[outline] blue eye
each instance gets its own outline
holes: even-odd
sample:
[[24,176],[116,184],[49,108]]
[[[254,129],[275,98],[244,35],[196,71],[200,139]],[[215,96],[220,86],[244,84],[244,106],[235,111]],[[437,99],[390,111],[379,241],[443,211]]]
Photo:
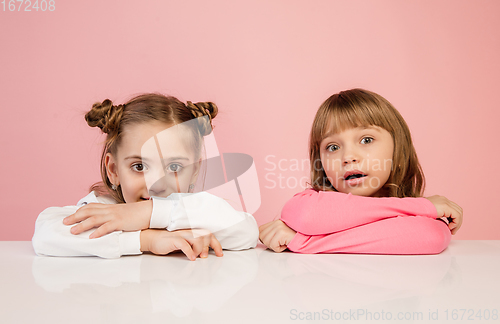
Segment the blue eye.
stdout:
[[131,166],[131,167],[133,171],[140,172],[145,172],[143,171],[147,170],[147,168],[144,164],[140,163],[136,163]]
[[331,144],[327,146],[326,149],[328,151],[333,152],[341,148],[337,145],[335,144]]
[[167,166],[167,171],[172,172],[180,172],[182,170],[183,166],[181,164],[175,163],[173,163]]
[[362,144],[367,144],[372,143],[374,139],[370,137],[364,137],[361,141]]

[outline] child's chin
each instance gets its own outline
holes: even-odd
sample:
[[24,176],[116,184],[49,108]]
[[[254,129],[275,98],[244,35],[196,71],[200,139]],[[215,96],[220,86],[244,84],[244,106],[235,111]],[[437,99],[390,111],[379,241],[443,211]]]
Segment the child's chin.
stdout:
[[347,193],[351,193],[353,195],[360,196],[364,196],[368,197],[373,195],[375,193],[374,190],[370,190],[369,188],[358,187],[360,188],[345,188],[343,192],[347,194]]

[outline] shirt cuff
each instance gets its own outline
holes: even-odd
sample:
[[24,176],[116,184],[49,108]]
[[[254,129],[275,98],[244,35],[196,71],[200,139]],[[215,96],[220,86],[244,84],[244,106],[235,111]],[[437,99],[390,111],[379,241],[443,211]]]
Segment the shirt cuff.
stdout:
[[140,249],[140,231],[135,231],[137,232],[123,232],[119,234],[120,255],[133,255],[142,254],[141,250]]
[[153,202],[153,206],[152,211],[150,222],[150,228],[154,228],[163,229],[167,228],[171,221],[171,212],[173,208],[174,200],[157,198],[152,198]]
[[288,250],[292,251],[293,252],[301,252],[299,251],[300,249],[302,245],[303,247],[305,235],[300,235],[297,231],[295,235],[292,239],[287,246]]

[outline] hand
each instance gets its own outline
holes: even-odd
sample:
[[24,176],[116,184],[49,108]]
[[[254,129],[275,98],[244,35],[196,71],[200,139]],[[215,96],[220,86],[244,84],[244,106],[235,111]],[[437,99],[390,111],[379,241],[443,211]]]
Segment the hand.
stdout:
[[296,233],[295,231],[286,225],[283,221],[279,220],[275,220],[259,227],[259,237],[262,243],[272,250],[276,252],[281,252],[287,248],[287,246],[292,240]]
[[193,262],[197,257],[204,258],[208,258],[209,247],[212,247],[217,257],[222,257],[223,254],[221,245],[214,235],[208,231],[200,229],[171,231],[147,229],[142,231],[140,237],[142,252],[151,252],[158,255],[165,255],[171,252],[180,250]]
[[445,217],[450,221],[448,225],[452,235],[456,234],[462,224],[463,218],[463,210],[460,206],[453,202],[442,196],[434,195],[436,196],[427,197],[425,198],[433,203],[437,211],[438,218]]
[[133,203],[119,204],[109,204],[91,203],[80,208],[73,214],[63,219],[63,224],[68,225],[79,223],[78,225],[72,227],[70,231],[73,234],[78,234],[93,228],[98,228],[88,238],[97,238],[107,234],[118,230],[127,231],[135,231],[149,228],[150,221],[152,210],[153,202],[150,200]]

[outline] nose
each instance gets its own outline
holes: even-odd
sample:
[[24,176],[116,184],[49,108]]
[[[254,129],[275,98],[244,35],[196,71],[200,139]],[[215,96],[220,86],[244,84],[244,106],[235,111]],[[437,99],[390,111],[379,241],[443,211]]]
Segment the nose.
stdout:
[[152,165],[146,174],[145,173],[146,183],[150,196],[162,197],[166,197],[169,185],[168,182],[167,175],[164,171],[162,167]]
[[355,149],[355,148],[348,146],[344,148],[343,163],[345,165],[352,163],[356,163],[360,161],[360,158],[358,154]]
[[153,183],[149,189],[149,192],[150,196],[162,197],[166,195],[167,187],[167,180],[165,176],[164,176],[162,177],[161,177]]

